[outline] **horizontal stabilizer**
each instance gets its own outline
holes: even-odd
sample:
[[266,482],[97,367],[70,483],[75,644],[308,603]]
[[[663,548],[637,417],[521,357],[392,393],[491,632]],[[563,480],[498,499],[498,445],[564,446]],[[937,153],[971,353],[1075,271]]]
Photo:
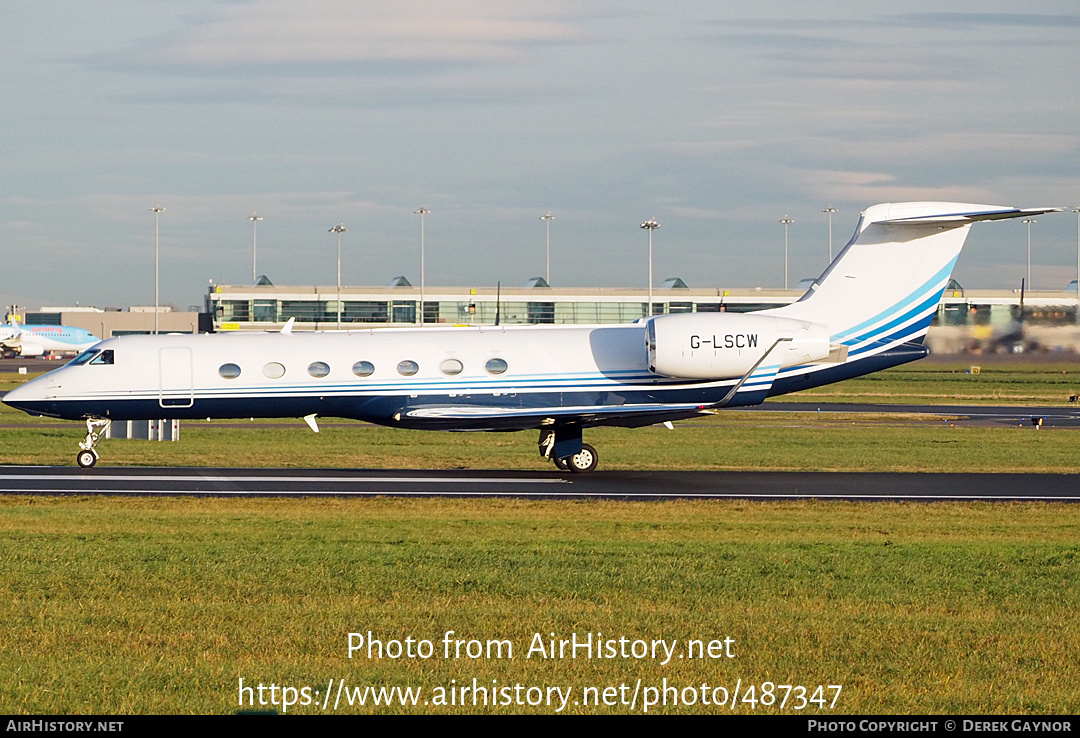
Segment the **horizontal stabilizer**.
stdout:
[[1053,212],[1061,212],[1063,208],[1030,208],[1026,209],[1010,208],[989,208],[965,212],[945,213],[886,219],[877,222],[888,225],[926,225],[930,224],[951,225],[960,225],[982,221],[990,221],[1033,216]]

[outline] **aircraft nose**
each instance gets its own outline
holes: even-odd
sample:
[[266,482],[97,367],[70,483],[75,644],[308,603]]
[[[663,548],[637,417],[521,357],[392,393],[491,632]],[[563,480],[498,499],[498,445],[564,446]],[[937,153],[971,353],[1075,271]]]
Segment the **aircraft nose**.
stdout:
[[2,399],[5,404],[33,415],[44,414],[39,406],[45,401],[44,391],[45,387],[38,384],[38,380],[33,380],[7,392]]
[[18,403],[25,400],[32,395],[27,390],[27,385],[24,384],[6,392],[2,398],[3,402],[14,407],[19,407]]

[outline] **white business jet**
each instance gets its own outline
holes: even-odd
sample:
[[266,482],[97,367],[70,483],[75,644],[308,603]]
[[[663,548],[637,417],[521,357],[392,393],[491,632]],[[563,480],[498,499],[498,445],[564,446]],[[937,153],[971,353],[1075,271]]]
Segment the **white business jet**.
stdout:
[[757,405],[772,396],[828,384],[919,359],[929,353],[922,343],[972,222],[1026,217],[1056,210],[926,202],[875,205],[864,211],[851,241],[797,303],[752,313],[664,314],[624,325],[492,326],[465,328],[408,328],[292,333],[291,322],[279,333],[124,336],[102,342],[65,365],[8,393],[3,401],[30,414],[87,421],[87,436],[76,459],[81,467],[93,466],[98,458],[96,447],[109,421],[162,418],[302,417],[317,432],[316,416],[350,418],[393,427],[461,431],[510,431],[539,429],[539,452],[561,469],[587,473],[597,466],[597,451],[582,441],[583,430],[597,425],[637,427],[691,417],[723,408]]

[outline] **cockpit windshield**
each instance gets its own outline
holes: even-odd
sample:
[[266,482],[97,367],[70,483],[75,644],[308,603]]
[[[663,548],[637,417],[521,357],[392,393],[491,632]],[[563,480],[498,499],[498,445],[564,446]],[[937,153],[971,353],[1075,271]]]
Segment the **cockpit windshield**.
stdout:
[[99,349],[88,349],[77,356],[68,363],[68,366],[78,366],[86,363],[99,353]]

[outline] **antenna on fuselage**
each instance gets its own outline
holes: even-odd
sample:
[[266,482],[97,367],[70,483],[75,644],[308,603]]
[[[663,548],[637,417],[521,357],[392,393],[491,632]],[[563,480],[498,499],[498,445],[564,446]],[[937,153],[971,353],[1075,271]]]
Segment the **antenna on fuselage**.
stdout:
[[496,306],[495,321],[494,325],[499,327],[500,323],[501,295],[501,281],[497,281],[497,295]]

